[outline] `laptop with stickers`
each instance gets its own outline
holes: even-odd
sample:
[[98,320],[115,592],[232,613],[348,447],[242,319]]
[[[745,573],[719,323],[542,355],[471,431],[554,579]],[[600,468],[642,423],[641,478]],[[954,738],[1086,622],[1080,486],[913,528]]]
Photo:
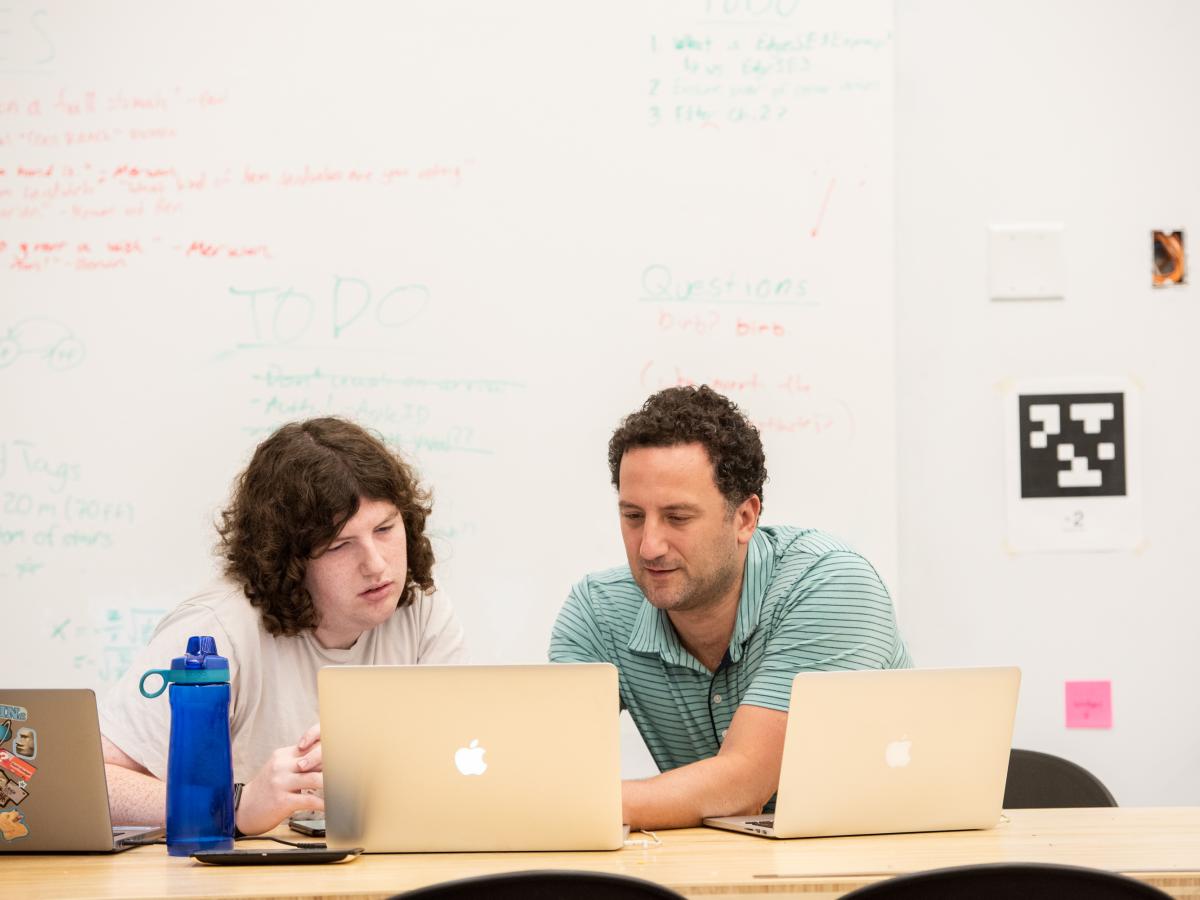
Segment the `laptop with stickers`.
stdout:
[[620,769],[618,676],[609,663],[510,666],[339,666],[322,668],[318,675],[327,845],[331,847],[363,847],[368,852],[611,850],[623,847]]
[[704,825],[766,837],[788,838],[993,828],[1000,820],[1021,671],[1010,666],[955,669],[913,669],[799,673],[793,681],[775,815],[705,818]]
[[139,826],[113,828],[110,818],[107,788],[94,692],[84,689],[0,689],[0,852],[118,852],[159,839],[163,829]]

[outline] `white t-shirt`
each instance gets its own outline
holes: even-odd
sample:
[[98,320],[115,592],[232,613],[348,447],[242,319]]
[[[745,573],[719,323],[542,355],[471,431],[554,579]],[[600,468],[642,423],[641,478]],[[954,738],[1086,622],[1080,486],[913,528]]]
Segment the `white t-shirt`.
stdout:
[[[362,634],[350,649],[324,649],[309,630],[292,637],[273,637],[263,626],[260,612],[246,599],[240,587],[226,581],[182,603],[160,621],[149,643],[99,704],[101,732],[114,744],[160,779],[166,779],[170,721],[168,691],[151,700],[142,696],[137,685],[148,669],[169,669],[172,658],[183,655],[190,635],[212,635],[219,653],[229,659],[231,684],[231,726],[234,776],[236,782],[250,782],[275,749],[295,744],[306,730],[318,721],[317,672],[323,665],[459,664],[465,662],[463,632],[452,608],[441,591],[429,597],[418,591],[412,604],[397,610],[388,621]],[[153,690],[160,682],[152,677],[147,686]]]

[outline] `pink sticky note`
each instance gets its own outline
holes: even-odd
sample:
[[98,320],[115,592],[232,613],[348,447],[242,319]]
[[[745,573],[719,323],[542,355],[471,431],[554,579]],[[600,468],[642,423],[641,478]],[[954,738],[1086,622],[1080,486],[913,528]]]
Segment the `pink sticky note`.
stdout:
[[1065,683],[1066,705],[1066,728],[1089,728],[1108,729],[1112,727],[1111,681],[1069,681]]

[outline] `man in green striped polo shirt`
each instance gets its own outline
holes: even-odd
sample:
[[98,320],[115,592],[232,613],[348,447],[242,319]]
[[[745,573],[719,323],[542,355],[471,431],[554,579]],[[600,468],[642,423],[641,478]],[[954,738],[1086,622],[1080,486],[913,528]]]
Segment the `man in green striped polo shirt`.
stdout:
[[554,625],[549,654],[553,662],[612,662],[618,669],[622,705],[629,710],[662,774],[623,784],[623,817],[632,828],[695,826],[706,816],[755,814],[770,806],[778,784],[791,682],[797,671],[907,667],[912,664],[896,625],[891,598],[873,566],[843,543],[816,530],[758,525],[767,470],[758,431],[729,399],[704,386],[671,388],[658,393],[622,422],[609,443],[609,457],[628,565],[588,575],[573,588]]

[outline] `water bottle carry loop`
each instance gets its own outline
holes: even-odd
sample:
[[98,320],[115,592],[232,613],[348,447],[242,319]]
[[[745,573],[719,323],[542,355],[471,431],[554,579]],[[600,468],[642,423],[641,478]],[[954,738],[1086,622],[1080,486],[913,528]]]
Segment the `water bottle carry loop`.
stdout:
[[[162,694],[171,682],[186,684],[212,684],[229,682],[229,669],[163,670],[156,669],[145,672],[139,682],[139,689],[144,697],[152,699]],[[147,692],[144,686],[146,679],[156,674],[162,679],[162,683],[158,690],[153,692]]]
[[[169,682],[170,670],[149,670],[143,674],[139,682],[139,691],[144,697],[152,699],[162,694],[167,688]],[[157,691],[150,693],[145,688],[145,683],[147,679],[153,675],[157,675],[163,680]]]

